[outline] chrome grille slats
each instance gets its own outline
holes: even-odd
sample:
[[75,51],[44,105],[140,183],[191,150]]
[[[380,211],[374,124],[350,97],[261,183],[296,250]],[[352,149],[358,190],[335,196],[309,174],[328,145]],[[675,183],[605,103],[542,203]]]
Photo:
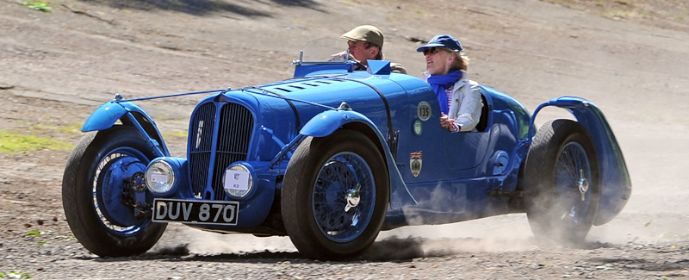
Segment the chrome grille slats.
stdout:
[[212,147],[212,138],[214,129],[216,108],[214,103],[207,103],[199,107],[192,117],[190,126],[191,130],[189,134],[189,160],[190,182],[194,193],[202,193],[208,181],[208,176]]
[[[200,194],[205,199],[225,200],[222,177],[225,168],[234,162],[246,160],[254,122],[250,109],[236,103],[217,104],[210,102],[200,106],[194,113],[191,119],[189,138],[189,161],[190,183],[194,194]],[[207,186],[211,186],[213,193],[212,197],[205,192]],[[217,132],[217,139],[213,139],[215,129]],[[221,108],[218,115],[215,108]]]
[[225,200],[225,196],[222,178],[225,168],[234,162],[239,161],[246,160],[254,122],[251,112],[244,106],[234,103],[227,103],[222,107],[219,122],[218,141],[216,149],[216,156],[213,171],[213,178],[212,185],[216,200]]

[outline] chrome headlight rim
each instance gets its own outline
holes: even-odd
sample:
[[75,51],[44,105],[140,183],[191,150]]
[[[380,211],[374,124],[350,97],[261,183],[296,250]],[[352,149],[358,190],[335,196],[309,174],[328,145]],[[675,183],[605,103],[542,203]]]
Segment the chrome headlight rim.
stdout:
[[[145,175],[146,186],[148,190],[152,193],[156,195],[165,195],[173,192],[175,184],[177,180],[175,173],[175,171],[170,163],[160,157],[159,159],[155,159],[150,162],[146,170]],[[168,176],[168,178],[164,188],[156,189],[156,186],[152,186],[154,180],[152,178],[153,173],[156,169],[165,171],[168,173],[162,173]]]
[[[249,198],[254,193],[255,189],[255,174],[251,165],[249,165],[244,162],[236,162],[226,167],[223,173],[222,180],[223,188],[226,195],[234,199],[241,200]],[[226,175],[229,170],[242,171],[247,173],[249,177],[248,176],[247,190],[242,193],[234,193],[228,190],[225,186]]]

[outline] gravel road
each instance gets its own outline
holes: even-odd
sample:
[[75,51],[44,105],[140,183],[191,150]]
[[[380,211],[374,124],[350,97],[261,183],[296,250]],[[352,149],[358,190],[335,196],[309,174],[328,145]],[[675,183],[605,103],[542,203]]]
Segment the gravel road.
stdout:
[[[356,0],[324,1],[144,1],[140,2],[49,0],[50,14],[30,9],[17,0],[0,0],[0,140],[29,135],[68,145],[0,153],[0,277],[44,279],[542,279],[689,279],[689,191],[685,186],[685,170],[689,163],[689,24],[687,4],[680,0],[621,1],[535,0],[400,1],[384,0],[371,4]],[[468,74],[474,79],[507,92],[532,109],[541,102],[562,95],[579,95],[594,101],[605,112],[625,154],[634,187],[632,198],[623,212],[609,224],[594,228],[582,248],[540,247],[535,244],[524,215],[515,214],[441,226],[408,227],[382,233],[372,248],[362,258],[346,262],[321,262],[301,258],[287,238],[213,234],[171,224],[159,243],[147,253],[134,258],[99,258],[85,250],[72,235],[65,220],[60,193],[62,174],[70,146],[80,139],[79,126],[97,106],[119,92],[131,97],[175,92],[245,86],[288,78],[291,74],[291,60],[306,46],[325,49],[345,47],[338,35],[357,25],[368,23],[381,27],[386,34],[385,57],[403,64],[413,75],[422,76],[424,59],[414,51],[417,39],[425,40],[444,31],[462,38],[472,60]],[[159,125],[174,154],[184,156],[187,122],[197,96],[141,104]],[[547,110],[542,120],[567,113]]]

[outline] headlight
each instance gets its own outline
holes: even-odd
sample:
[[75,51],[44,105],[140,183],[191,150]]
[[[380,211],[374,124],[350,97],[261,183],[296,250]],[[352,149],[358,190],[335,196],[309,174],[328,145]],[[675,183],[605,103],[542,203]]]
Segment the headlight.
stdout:
[[161,159],[157,159],[150,163],[145,173],[145,178],[147,187],[151,192],[156,193],[165,193],[171,190],[175,182],[175,177],[174,172],[170,164],[165,161]]
[[226,168],[223,178],[223,186],[226,193],[235,198],[243,198],[247,196],[251,191],[253,187],[253,176],[251,170],[246,166],[242,164],[234,164]]

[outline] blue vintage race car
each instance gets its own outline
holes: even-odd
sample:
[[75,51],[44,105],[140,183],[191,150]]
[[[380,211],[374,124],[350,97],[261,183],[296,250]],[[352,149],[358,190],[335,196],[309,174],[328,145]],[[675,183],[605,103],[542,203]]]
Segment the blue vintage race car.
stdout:
[[[294,78],[260,86],[192,93],[208,94],[195,106],[189,124],[187,158],[172,157],[153,119],[132,102],[151,98],[123,100],[120,96],[96,109],[81,129],[87,133],[70,156],[63,177],[63,204],[70,228],[83,247],[100,256],[124,256],[140,254],[153,247],[170,221],[209,231],[251,233],[259,236],[288,235],[298,250],[307,258],[336,259],[356,256],[372,244],[379,231],[409,225],[450,223],[506,213],[526,212],[536,239],[571,243],[583,241],[591,226],[607,223],[622,210],[630,195],[631,185],[626,165],[615,137],[601,111],[592,103],[579,97],[561,97],[542,103],[531,116],[518,101],[489,87],[480,87],[484,105],[479,125],[474,132],[450,133],[439,125],[440,110],[433,91],[425,81],[407,75],[391,73],[388,61],[370,61],[368,71],[354,71],[354,62],[296,62]],[[533,121],[540,110],[549,105],[569,110],[577,121],[560,119],[548,122],[537,131]]]

